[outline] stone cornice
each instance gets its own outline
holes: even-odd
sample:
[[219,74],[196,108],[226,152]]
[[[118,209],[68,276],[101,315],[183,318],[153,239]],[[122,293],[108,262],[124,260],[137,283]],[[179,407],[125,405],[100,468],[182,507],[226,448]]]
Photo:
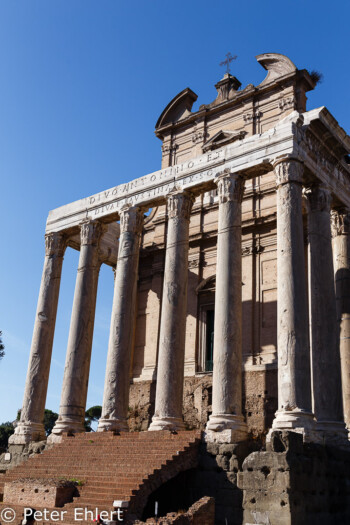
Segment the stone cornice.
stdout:
[[[254,135],[217,150],[199,156],[177,165],[153,173],[51,211],[48,218],[46,232],[76,229],[84,218],[98,219],[107,222],[114,220],[120,213],[121,208],[127,203],[136,206],[146,206],[153,207],[165,203],[166,196],[176,187],[198,193],[214,188],[214,178],[225,169],[229,169],[233,173],[242,173],[247,178],[270,171],[274,163],[289,156],[300,160],[309,171],[321,182],[327,184],[343,205],[350,208],[350,167],[344,164],[341,158],[335,158],[322,141],[322,131],[330,133],[331,127],[324,128],[323,120],[331,118],[322,108],[302,115],[296,112],[290,114],[273,128],[259,135]],[[333,133],[339,131],[342,148],[346,141],[343,134],[332,122]],[[310,146],[313,138],[321,144],[317,154]],[[318,137],[311,128],[320,128]],[[333,140],[338,140],[338,135],[332,135]]]

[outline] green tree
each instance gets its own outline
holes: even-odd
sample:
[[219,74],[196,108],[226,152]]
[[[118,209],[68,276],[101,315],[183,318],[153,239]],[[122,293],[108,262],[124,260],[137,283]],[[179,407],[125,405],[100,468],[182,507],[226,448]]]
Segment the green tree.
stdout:
[[4,357],[5,353],[5,347],[2,341],[2,331],[0,331],[0,359],[2,359]]
[[9,436],[10,437],[14,432],[14,428],[13,423],[8,421],[9,422],[2,423],[0,426],[0,448],[5,450],[6,448],[7,450]]
[[44,416],[44,422],[43,420],[45,431],[47,436],[51,433],[55,423],[58,417],[58,414],[48,409],[45,409]]
[[85,413],[85,424],[84,422],[85,430],[88,432],[92,431],[92,427],[91,426],[93,422],[97,422],[98,420],[101,416],[102,411],[102,407],[98,405],[96,406],[90,407]]

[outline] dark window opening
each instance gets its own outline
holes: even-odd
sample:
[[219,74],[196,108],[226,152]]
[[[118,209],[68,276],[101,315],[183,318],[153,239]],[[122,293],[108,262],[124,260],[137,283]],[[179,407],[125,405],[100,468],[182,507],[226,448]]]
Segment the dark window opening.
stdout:
[[205,371],[213,371],[213,358],[214,336],[214,309],[208,309],[206,312],[206,336],[205,359]]

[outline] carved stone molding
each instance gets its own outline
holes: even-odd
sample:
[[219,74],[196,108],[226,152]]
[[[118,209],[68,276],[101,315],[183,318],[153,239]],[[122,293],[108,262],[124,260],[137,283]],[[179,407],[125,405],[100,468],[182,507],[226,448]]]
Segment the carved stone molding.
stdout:
[[162,152],[163,154],[167,154],[169,153],[173,154],[175,153],[178,146],[172,138],[169,142],[163,144],[162,147]]
[[254,254],[255,255],[263,252],[265,248],[265,247],[259,244],[255,246],[246,246],[243,248],[242,249],[242,256],[249,256]]
[[258,120],[262,116],[262,112],[258,110],[253,110],[255,111],[243,114],[243,120],[247,123],[249,123],[253,121],[254,120]]
[[97,244],[99,241],[102,233],[105,231],[102,224],[100,222],[87,219],[80,224],[80,231],[81,245]]
[[193,203],[195,199],[192,193],[185,191],[176,191],[167,195],[167,201],[168,219],[180,218],[184,219],[189,220]]
[[120,216],[121,234],[127,232],[135,233],[140,234],[142,231],[144,219],[144,209],[139,207],[135,207],[129,204],[125,204],[120,211]]
[[331,224],[332,236],[335,237],[341,235],[349,235],[350,231],[350,211],[346,209],[340,210],[331,210]]
[[331,207],[332,197],[330,190],[325,186],[321,184],[314,184],[304,189],[303,193],[306,199],[307,207],[309,212],[314,212],[318,211],[320,212],[325,211],[329,212]]
[[227,202],[232,201],[242,202],[245,182],[243,177],[241,175],[234,173],[233,175],[229,170],[225,170],[217,176],[214,181],[218,188],[219,203],[223,203]]
[[46,256],[50,256],[54,255],[63,256],[65,251],[66,245],[66,239],[63,233],[58,232],[54,232],[45,235],[45,252]]
[[276,185],[279,186],[286,183],[295,182],[301,183],[303,174],[304,168],[302,163],[294,159],[286,159],[278,162],[274,165],[274,170],[276,178]]
[[192,134],[191,139],[192,137],[192,142],[195,144],[203,143],[207,136],[207,133],[205,127],[205,123],[204,121],[204,125],[202,128],[198,129],[198,125],[202,123],[200,122],[195,122],[194,126],[193,127]]
[[292,108],[295,109],[296,107],[296,100],[294,96],[289,96],[291,97],[281,98],[278,103],[279,107],[281,110],[282,111]]

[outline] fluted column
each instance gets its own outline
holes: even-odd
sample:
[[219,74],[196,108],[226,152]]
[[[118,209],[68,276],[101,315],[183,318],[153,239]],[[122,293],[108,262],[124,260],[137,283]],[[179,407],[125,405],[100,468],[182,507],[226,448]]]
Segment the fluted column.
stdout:
[[345,422],[350,436],[350,212],[346,209],[341,209],[332,211],[332,227],[335,280],[336,301],[337,315],[337,326],[340,338],[340,350],[343,408]]
[[341,436],[346,437],[345,425],[343,420],[339,347],[339,339],[337,323],[331,231],[330,211],[331,203],[331,192],[324,186],[317,183],[305,189],[308,214],[309,270],[309,303],[311,334],[312,388],[313,394],[313,409],[317,422],[316,428],[326,438],[332,439]]
[[97,221],[87,220],[81,224],[80,237],[81,241],[79,262],[73,303],[64,374],[59,415],[49,440],[50,442],[58,440],[63,432],[83,432],[90,365],[96,302],[99,271],[100,267],[99,252],[99,243],[103,225]]
[[46,253],[38,301],[30,354],[23,404],[20,421],[9,441],[12,444],[25,444],[31,441],[38,441],[46,438],[43,422],[50,368],[60,286],[64,252],[66,247],[64,233],[50,233],[45,236]]
[[108,352],[102,414],[98,427],[98,431],[119,431],[129,429],[127,424],[130,378],[130,370],[135,323],[136,309],[136,300],[139,254],[144,213],[142,209],[126,205],[120,212],[121,233],[115,279],[114,294]]
[[312,413],[311,390],[310,359],[307,292],[306,282],[302,214],[302,186],[303,164],[293,159],[285,159],[275,165],[275,170],[277,189],[277,252],[278,314],[277,326],[278,336],[278,407],[273,424],[273,429],[288,429],[303,433],[305,439],[311,439],[311,433],[314,428],[314,418]]
[[242,415],[242,272],[241,249],[241,205],[244,189],[244,177],[226,170],[215,179],[218,189],[219,205],[215,302],[214,341],[213,390],[212,412],[207,425],[207,439],[218,441],[236,442],[244,439],[247,434],[247,427]]
[[184,369],[185,337],[187,310],[188,258],[189,242],[189,225],[191,209],[194,200],[193,195],[187,192],[175,191],[167,196],[168,212],[168,224],[164,278],[161,315],[160,336],[156,392],[155,411],[149,430],[176,430],[184,428],[182,415]]

